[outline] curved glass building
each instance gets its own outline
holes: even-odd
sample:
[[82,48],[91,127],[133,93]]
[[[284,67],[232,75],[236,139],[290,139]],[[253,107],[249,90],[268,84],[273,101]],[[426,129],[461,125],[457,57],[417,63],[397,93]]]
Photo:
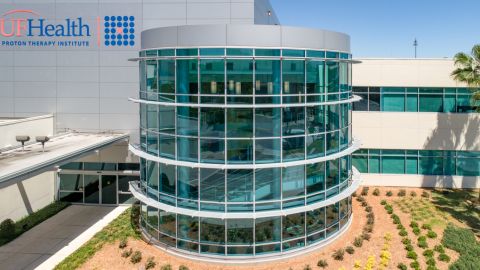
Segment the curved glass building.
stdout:
[[145,235],[156,243],[176,252],[197,257],[203,256],[226,259],[263,259],[276,256],[280,257],[327,243],[346,230],[351,221],[351,195],[360,183],[352,174],[351,153],[357,149],[357,143],[352,140],[351,113],[353,98],[351,84],[351,60],[348,35],[334,32],[280,26],[254,25],[200,25],[158,28],[142,32],[142,50],[139,57],[141,81],[139,99],[131,99],[140,104],[140,145],[130,145],[130,150],[141,158],[141,182],[130,184],[133,193],[142,203],[141,226]]

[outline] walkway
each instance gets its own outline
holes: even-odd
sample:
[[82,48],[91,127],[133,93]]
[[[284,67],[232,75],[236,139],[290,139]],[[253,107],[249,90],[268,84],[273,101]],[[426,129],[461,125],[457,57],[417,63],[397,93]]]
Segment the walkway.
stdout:
[[72,205],[63,210],[58,214],[38,225],[15,240],[1,247],[0,248],[0,265],[2,270],[39,269],[51,269],[69,255],[90,239],[95,233],[99,231],[124,211],[129,206],[96,206]]

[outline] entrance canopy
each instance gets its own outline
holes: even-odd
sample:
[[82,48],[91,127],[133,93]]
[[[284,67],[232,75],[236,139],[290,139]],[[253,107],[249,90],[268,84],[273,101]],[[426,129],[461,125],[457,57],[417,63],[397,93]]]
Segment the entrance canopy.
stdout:
[[46,171],[52,170],[56,167],[91,153],[91,152],[113,144],[122,140],[128,140],[128,134],[110,133],[78,133],[74,132],[60,135],[51,138],[45,145],[44,151],[42,145],[39,143],[27,145],[23,151],[21,147],[0,153],[0,188],[7,186],[31,177]]

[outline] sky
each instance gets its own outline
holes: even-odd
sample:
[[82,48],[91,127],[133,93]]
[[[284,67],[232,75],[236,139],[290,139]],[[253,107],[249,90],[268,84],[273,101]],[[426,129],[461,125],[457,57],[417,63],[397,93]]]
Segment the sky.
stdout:
[[480,44],[480,0],[270,0],[273,7],[282,25],[317,28],[341,32],[351,35],[351,49],[354,57],[414,57],[414,49],[413,42],[416,37],[418,41],[417,54],[419,58],[450,58],[460,51],[469,52],[474,44]]

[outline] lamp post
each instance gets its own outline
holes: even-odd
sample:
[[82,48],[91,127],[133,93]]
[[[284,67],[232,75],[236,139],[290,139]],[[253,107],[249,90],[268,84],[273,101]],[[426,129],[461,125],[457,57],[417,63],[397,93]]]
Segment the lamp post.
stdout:
[[415,54],[415,58],[417,58],[417,50],[418,42],[416,38],[415,38],[413,43]]

